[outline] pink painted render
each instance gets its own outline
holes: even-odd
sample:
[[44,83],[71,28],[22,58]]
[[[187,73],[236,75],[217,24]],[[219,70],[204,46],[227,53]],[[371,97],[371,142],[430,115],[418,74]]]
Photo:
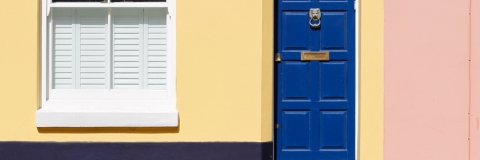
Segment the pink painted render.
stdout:
[[480,160],[480,130],[479,126],[480,120],[480,1],[476,0],[472,0],[471,11],[472,16],[471,19],[471,61],[471,92],[470,127],[470,160]]
[[[470,0],[446,0],[442,1],[434,0],[385,0],[385,116],[384,159],[390,160],[469,160],[469,118],[468,114],[469,110],[470,81],[469,73],[470,39]],[[476,77],[480,86],[480,74]],[[477,71],[480,73],[480,64]],[[480,87],[477,94],[480,94]]]

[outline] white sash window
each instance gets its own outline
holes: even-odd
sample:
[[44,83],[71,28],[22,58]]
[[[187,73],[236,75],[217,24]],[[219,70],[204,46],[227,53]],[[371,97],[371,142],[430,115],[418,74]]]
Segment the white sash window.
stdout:
[[178,126],[178,113],[176,109],[175,84],[175,0],[116,0],[43,0],[42,5],[42,98],[41,108],[37,112],[37,127],[88,127],[165,126]]

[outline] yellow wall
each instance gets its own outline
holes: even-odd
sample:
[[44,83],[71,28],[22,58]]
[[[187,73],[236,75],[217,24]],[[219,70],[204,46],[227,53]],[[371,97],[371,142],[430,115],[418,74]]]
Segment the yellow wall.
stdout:
[[[38,106],[39,70],[38,22],[39,0],[23,0],[21,1],[4,1],[0,7],[0,18],[3,22],[0,26],[0,76],[0,140],[43,141],[253,141],[261,141],[262,90],[262,40],[262,1],[254,0],[231,1],[219,0],[208,0],[204,1],[190,0],[177,0],[177,92],[180,121],[180,127],[167,129],[143,128],[82,128],[70,129],[66,128],[58,129],[53,128],[39,129],[35,128],[35,111]],[[271,103],[266,107],[268,111],[271,107]],[[270,118],[272,113],[266,113]]]
[[274,25],[273,26],[274,18],[273,14],[274,12],[274,5],[273,0],[262,0],[263,3],[262,6],[263,11],[262,14],[263,21],[262,26],[262,72],[262,84],[261,115],[261,141],[272,141],[273,135],[273,82],[273,51],[274,47],[273,43],[274,35],[273,31]]
[[[0,141],[268,141],[272,141],[273,63],[273,0],[250,0],[236,1],[214,0],[199,1],[191,0],[177,0],[177,85],[178,109],[180,113],[180,127],[176,128],[49,128],[39,129],[35,127],[35,111],[38,107],[39,87],[39,32],[38,27],[39,19],[39,0],[23,0],[21,1],[4,1],[0,7],[0,18],[2,22],[0,29]],[[361,35],[360,92],[360,159],[381,159],[383,155],[383,0],[361,2],[361,31]]]
[[384,37],[384,0],[360,0],[360,38],[359,45],[360,53],[359,100],[359,146],[359,159],[364,160],[379,160],[383,159],[384,117],[383,119],[384,111],[384,45],[383,41]]

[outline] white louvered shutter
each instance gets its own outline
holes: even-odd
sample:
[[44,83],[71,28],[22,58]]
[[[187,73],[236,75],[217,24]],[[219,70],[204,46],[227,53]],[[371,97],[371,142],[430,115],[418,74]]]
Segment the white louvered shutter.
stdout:
[[113,8],[111,11],[111,24],[108,24],[108,10],[104,8],[78,8],[76,9],[54,9],[53,14],[53,31],[52,36],[53,46],[52,50],[53,54],[53,72],[52,76],[54,89],[142,89],[167,90],[167,16],[168,12],[166,8],[145,9],[131,8]]
[[75,49],[73,44],[74,40],[74,24],[75,20],[74,13],[74,9],[57,9],[53,11],[52,42],[52,65],[53,65],[52,69],[53,75],[52,73],[53,86],[51,86],[55,89],[75,89]]
[[108,34],[107,31],[107,9],[76,9],[76,47],[76,58],[79,65],[76,65],[77,69],[76,75],[77,79],[77,88],[86,89],[107,89],[107,73],[108,65],[107,67],[108,49],[106,43]]
[[112,9],[113,33],[113,89],[166,89],[166,71],[167,35],[166,21],[167,9]]
[[143,34],[142,35],[143,21],[143,9],[126,9],[121,8],[117,9],[112,9],[113,37],[113,89],[142,89],[142,69],[143,47],[141,46]]
[[160,9],[145,9],[144,28],[145,32],[144,42],[145,52],[145,75],[146,75],[145,80],[146,82],[145,89],[159,89],[163,90],[167,89],[166,84],[167,80],[167,30],[166,17],[168,12],[166,8]]

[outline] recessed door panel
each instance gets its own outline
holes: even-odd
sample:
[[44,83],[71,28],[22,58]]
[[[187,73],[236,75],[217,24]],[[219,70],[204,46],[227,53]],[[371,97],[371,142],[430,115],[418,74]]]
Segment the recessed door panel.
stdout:
[[285,137],[282,142],[282,150],[287,151],[297,150],[298,151],[306,151],[310,150],[310,112],[308,111],[283,111],[282,117],[283,121],[283,124],[281,128],[284,136]]
[[311,32],[308,26],[302,25],[298,25],[308,23],[309,18],[308,12],[304,11],[286,11],[282,13],[283,21],[284,19],[283,28],[287,29],[284,33],[285,38],[282,40],[283,44],[283,50],[287,51],[288,50],[309,50],[310,48],[311,37],[312,35],[308,33]]
[[283,77],[282,75],[283,80],[284,94],[284,100],[308,100],[308,95],[309,97],[308,90],[309,86],[308,82],[308,74],[309,70],[308,63],[306,62],[285,62],[283,66],[284,72]]
[[334,11],[336,12],[329,11],[325,11],[322,15],[322,23],[327,24],[329,25],[323,25],[321,30],[321,48],[324,50],[344,50],[346,49],[347,41],[347,13],[342,11],[343,12]]
[[345,99],[346,94],[347,90],[347,63],[344,61],[332,61],[330,62],[324,62],[320,63],[320,91],[321,95],[320,99],[325,100],[341,100]]
[[335,110],[331,111],[327,110],[322,110],[324,111],[320,111],[319,127],[320,127],[319,131],[320,141],[320,150],[347,150],[347,112],[344,110]]

